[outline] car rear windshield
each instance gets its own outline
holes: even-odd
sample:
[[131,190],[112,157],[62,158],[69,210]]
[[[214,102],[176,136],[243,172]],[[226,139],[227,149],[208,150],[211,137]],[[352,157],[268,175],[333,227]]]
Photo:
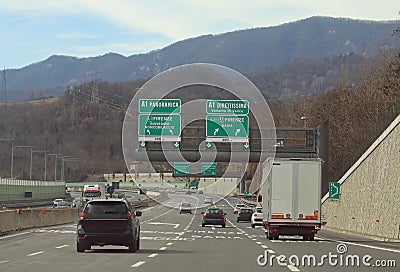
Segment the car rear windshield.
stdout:
[[91,202],[93,203],[88,203],[84,210],[85,216],[85,218],[125,218],[128,211],[126,206],[125,203],[119,202]]
[[241,209],[240,212],[243,213],[251,213],[254,212],[250,209]]
[[224,212],[222,210],[218,209],[210,209],[205,213],[210,214],[221,214]]
[[261,208],[257,208],[255,212],[258,213],[262,213],[262,209]]
[[182,203],[182,206],[185,207],[189,207],[192,205],[188,203]]

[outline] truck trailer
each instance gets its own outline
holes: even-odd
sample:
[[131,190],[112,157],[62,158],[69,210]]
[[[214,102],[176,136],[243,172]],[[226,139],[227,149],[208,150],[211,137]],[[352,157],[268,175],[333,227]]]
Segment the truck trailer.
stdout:
[[321,227],[321,182],[322,160],[317,158],[313,159],[296,158],[268,158],[263,165],[263,179],[259,194],[261,200],[263,212],[263,224],[268,239],[279,239],[279,235],[298,235],[303,237],[303,240],[314,240],[314,236]]

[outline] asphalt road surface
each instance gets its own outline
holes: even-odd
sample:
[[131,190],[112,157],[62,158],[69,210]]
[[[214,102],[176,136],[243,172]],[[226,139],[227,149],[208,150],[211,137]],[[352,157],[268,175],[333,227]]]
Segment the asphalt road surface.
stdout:
[[[318,234],[315,241],[304,241],[299,237],[284,237],[273,241],[267,240],[261,227],[251,228],[250,223],[237,223],[232,207],[240,200],[233,198],[224,199],[214,196],[214,200],[220,200],[213,205],[221,208],[228,214],[227,227],[213,226],[201,227],[201,211],[205,211],[204,202],[205,195],[196,194],[188,195],[171,194],[164,204],[142,209],[140,250],[135,253],[128,253],[126,247],[109,246],[99,247],[95,246],[84,253],[76,253],[75,223],[11,233],[0,237],[0,271],[55,272],[88,271],[93,272],[108,271],[174,271],[178,272],[197,271],[399,271],[400,263],[400,245],[395,243],[386,243],[336,234],[322,230]],[[178,205],[183,200],[196,205],[193,214],[179,214]],[[278,257],[283,254],[287,259]],[[380,264],[387,267],[376,267]],[[295,265],[290,265],[289,261]]]

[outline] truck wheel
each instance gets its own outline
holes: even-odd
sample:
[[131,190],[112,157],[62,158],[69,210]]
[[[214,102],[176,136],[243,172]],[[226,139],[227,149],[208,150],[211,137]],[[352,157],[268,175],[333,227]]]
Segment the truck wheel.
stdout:
[[224,224],[223,223],[222,228],[225,228],[227,226]]
[[128,246],[128,251],[132,253],[135,253],[137,250],[137,241],[132,241]]

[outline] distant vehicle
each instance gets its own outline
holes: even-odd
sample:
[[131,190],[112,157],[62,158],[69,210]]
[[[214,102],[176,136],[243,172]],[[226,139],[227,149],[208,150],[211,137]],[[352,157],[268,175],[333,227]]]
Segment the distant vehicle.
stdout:
[[82,194],[82,197],[87,201],[95,199],[102,197],[101,196],[100,186],[97,184],[91,184],[89,185],[85,184],[84,187]]
[[234,214],[237,214],[241,208],[245,208],[246,206],[244,204],[240,203],[238,204],[236,204],[234,208]]
[[78,198],[76,198],[72,201],[71,206],[72,207],[78,207],[83,206],[83,203],[82,199]]
[[202,227],[205,227],[205,225],[221,225],[224,229],[226,225],[226,213],[224,213],[222,209],[218,208],[210,208],[205,211],[207,212],[202,212],[203,217],[202,218]]
[[268,239],[278,239],[280,235],[299,235],[303,236],[303,240],[314,240],[315,235],[321,227],[321,176],[322,160],[317,158],[312,159],[268,158],[263,165],[263,178],[264,182],[260,189],[262,197],[263,217],[263,224],[267,230],[266,232]]
[[53,200],[53,204],[52,205],[54,209],[57,205],[57,204],[64,201],[64,199],[60,198],[56,199]]
[[112,245],[127,246],[130,253],[131,252],[136,252],[140,246],[140,223],[138,217],[142,215],[142,211],[134,211],[130,203],[124,199],[113,199],[96,199],[88,202],[80,216],[77,226],[77,252],[83,252],[86,250],[90,250],[91,246],[96,245],[102,246],[107,245]]
[[249,208],[241,208],[237,214],[237,222],[244,221],[249,222],[251,221],[251,217],[253,213],[253,210]]
[[253,211],[253,213],[251,217],[251,227],[254,228],[255,228],[256,225],[263,225],[263,218],[262,207],[256,207]]
[[204,191],[200,190],[199,189],[198,194],[203,194],[203,192]]
[[66,201],[60,201],[62,202],[57,202],[55,207],[53,208],[65,208],[70,207],[70,203]]
[[205,197],[204,205],[205,204],[213,204],[213,198],[211,197]]
[[192,214],[192,205],[190,203],[182,202],[180,205],[179,210],[180,208],[180,212],[179,212],[180,214],[184,213],[188,213]]

